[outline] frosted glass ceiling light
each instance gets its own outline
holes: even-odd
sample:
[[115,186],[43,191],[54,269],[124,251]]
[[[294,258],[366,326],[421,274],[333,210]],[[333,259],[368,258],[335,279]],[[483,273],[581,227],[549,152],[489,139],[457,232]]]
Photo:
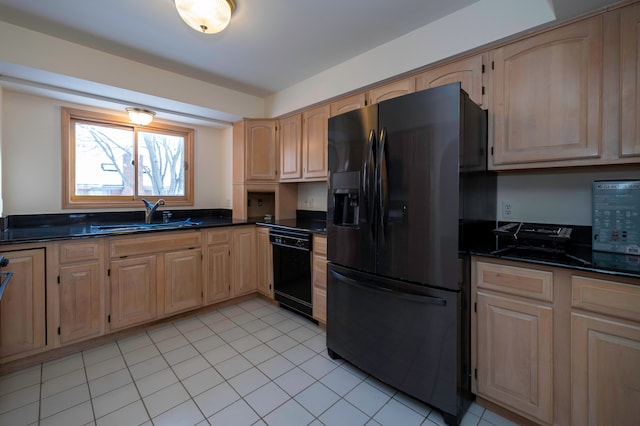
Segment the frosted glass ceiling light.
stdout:
[[217,33],[225,29],[229,23],[232,14],[236,7],[235,0],[175,0],[175,5],[180,16],[189,26],[197,31],[209,34]]
[[155,112],[149,110],[137,108],[130,107],[125,109],[128,112],[130,120],[137,125],[143,126],[149,124],[153,119],[155,115]]

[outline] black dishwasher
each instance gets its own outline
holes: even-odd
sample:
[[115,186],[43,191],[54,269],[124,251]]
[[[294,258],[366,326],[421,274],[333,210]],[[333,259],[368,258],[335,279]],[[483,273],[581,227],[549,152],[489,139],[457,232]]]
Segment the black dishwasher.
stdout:
[[311,257],[312,233],[272,228],[270,232],[270,241],[273,247],[274,293],[274,298],[283,306],[298,312],[310,318],[312,317],[312,302]]

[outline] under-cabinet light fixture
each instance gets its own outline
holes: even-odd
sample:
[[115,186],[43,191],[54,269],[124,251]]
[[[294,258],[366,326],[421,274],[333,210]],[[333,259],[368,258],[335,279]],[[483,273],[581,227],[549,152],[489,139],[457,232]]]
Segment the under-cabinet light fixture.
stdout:
[[128,112],[130,120],[135,124],[141,126],[148,125],[154,118],[156,113],[152,111],[144,109],[138,108],[129,107],[125,109]]
[[226,28],[236,7],[235,0],[174,0],[175,5],[180,16],[184,22],[196,31],[208,34],[212,34],[220,32]]

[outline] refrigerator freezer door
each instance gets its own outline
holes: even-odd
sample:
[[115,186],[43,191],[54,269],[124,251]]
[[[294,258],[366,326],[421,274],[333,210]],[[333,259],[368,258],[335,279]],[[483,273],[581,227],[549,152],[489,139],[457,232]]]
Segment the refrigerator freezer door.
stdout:
[[[461,400],[469,389],[468,364],[468,355],[464,355],[461,345],[462,322],[460,318],[461,293],[430,288],[425,286],[413,285],[328,264],[327,311],[327,345],[330,355],[342,357],[347,361],[384,382],[416,398],[442,410],[448,419],[459,415],[465,403]],[[460,368],[459,362],[466,364],[466,368]]]
[[459,85],[449,85],[412,94],[379,103],[379,126],[381,134],[386,132],[384,150],[381,143],[378,161],[382,178],[380,194],[385,198],[381,204],[386,209],[380,213],[386,219],[380,228],[377,243],[377,273],[385,276],[443,288],[459,289],[456,264],[458,253],[459,169],[459,144],[461,137],[461,94]]
[[333,117],[329,120],[328,147],[329,170],[330,174],[327,209],[327,260],[361,270],[373,272],[375,268],[375,178],[377,137],[377,107],[374,105]]

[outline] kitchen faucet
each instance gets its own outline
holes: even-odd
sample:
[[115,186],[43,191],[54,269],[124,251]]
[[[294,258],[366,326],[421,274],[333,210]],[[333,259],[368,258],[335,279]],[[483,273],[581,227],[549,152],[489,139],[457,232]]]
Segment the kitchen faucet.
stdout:
[[146,224],[150,224],[152,220],[152,216],[159,206],[163,206],[166,204],[165,203],[164,199],[158,199],[156,203],[152,204],[148,201],[144,199],[142,199],[142,200],[145,205],[145,222]]

